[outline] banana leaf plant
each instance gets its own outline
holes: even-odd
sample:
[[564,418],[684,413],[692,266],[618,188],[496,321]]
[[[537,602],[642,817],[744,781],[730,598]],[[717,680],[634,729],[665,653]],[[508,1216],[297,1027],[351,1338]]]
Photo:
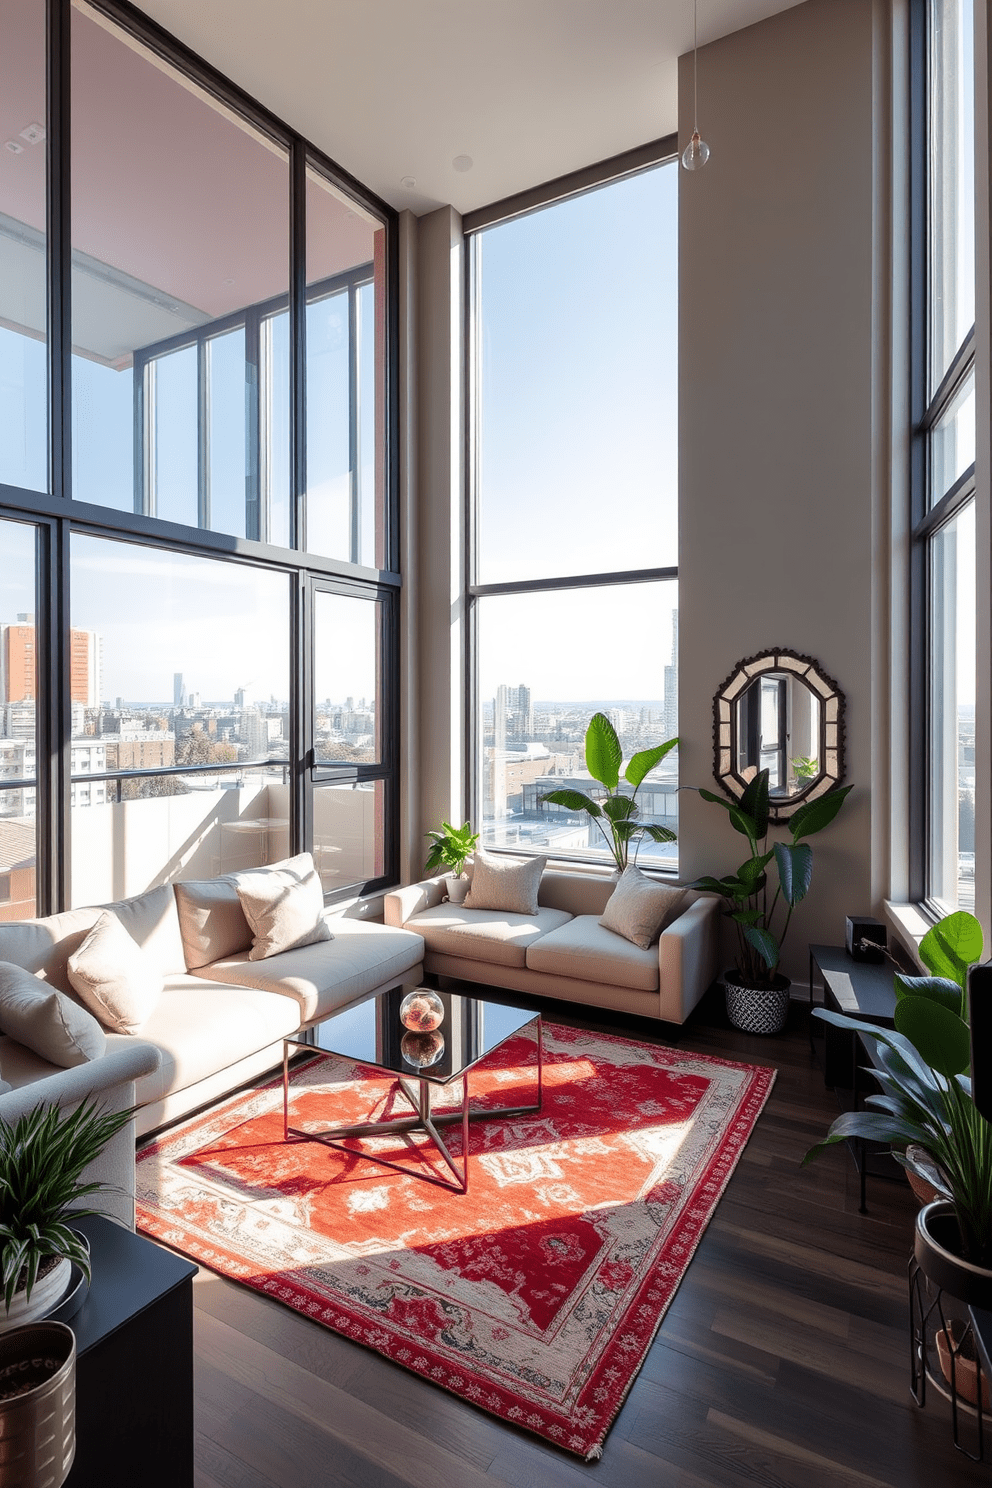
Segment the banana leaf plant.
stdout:
[[[599,800],[576,789],[564,788],[544,793],[540,799],[576,812],[585,812],[597,823],[605,839],[619,874],[628,866],[631,843],[638,844],[645,836],[660,844],[676,841],[676,834],[668,828],[639,820],[637,806],[637,792],[646,777],[678,743],[677,737],[632,755],[623,771],[623,777],[632,788],[630,794],[621,789],[622,747],[613,725],[603,713],[597,712],[590,720],[585,737],[585,760],[587,769],[592,778],[605,788],[605,799]],[[638,852],[634,847],[634,862]]]
[[[964,1260],[992,1270],[992,1125],[977,1109],[971,1093],[968,970],[984,954],[981,927],[973,916],[960,910],[942,919],[926,934],[917,951],[930,976],[895,976],[895,1031],[819,1008],[814,1013],[820,1020],[873,1039],[881,1067],[869,1071],[882,1091],[866,1098],[867,1109],[843,1113],[831,1126],[827,1136],[806,1154],[806,1163],[834,1144],[853,1137],[888,1144],[899,1162],[933,1184],[955,1207]],[[907,1148],[921,1147],[938,1170],[919,1164]]]
[[[742,984],[753,989],[770,989],[776,987],[782,950],[795,908],[807,895],[812,880],[813,858],[811,846],[802,840],[820,831],[834,820],[853,786],[834,789],[798,808],[788,826],[792,842],[776,842],[766,850],[765,845],[769,824],[769,771],[765,768],[750,781],[740,800],[731,800],[702,788],[698,794],[727,811],[732,828],[749,840],[750,856],[734,873],[718,879],[707,875],[695,881],[691,887],[721,895],[728,903],[724,912],[735,923],[738,941],[736,969]],[[776,882],[773,890],[769,869],[774,862]]]

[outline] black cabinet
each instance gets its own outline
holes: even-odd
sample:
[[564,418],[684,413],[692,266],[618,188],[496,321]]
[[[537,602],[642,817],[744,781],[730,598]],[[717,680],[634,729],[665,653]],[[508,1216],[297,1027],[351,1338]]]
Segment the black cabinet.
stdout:
[[77,1339],[76,1456],[65,1488],[193,1488],[193,1378],[192,1279],[197,1267],[99,1215],[77,1222],[90,1241],[93,1278],[87,1299],[70,1323]]

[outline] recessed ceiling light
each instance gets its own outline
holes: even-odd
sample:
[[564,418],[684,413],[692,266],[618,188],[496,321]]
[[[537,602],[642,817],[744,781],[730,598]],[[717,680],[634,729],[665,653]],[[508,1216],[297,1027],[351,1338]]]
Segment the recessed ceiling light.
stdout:
[[20,137],[30,144],[35,144],[44,140],[46,136],[46,132],[44,127],[38,123],[33,122],[26,126],[20,133]]
[[411,190],[416,187],[416,178],[408,175],[401,178],[400,185],[406,189]]
[[16,155],[24,152],[23,147],[14,140],[7,140],[4,147],[11,153]]
[[461,173],[465,173],[473,168],[474,162],[472,157],[466,154],[463,154],[455,157],[452,161],[452,165],[454,170]]

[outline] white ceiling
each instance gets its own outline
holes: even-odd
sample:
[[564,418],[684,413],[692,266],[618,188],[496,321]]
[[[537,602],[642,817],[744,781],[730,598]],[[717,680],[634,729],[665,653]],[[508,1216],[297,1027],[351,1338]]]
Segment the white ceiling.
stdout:
[[[142,0],[142,9],[396,207],[422,213],[446,202],[465,212],[676,130],[677,57],[693,47],[693,0],[309,0]],[[797,0],[698,0],[700,46],[801,2]],[[705,122],[706,75],[701,63],[699,81],[700,124]]]

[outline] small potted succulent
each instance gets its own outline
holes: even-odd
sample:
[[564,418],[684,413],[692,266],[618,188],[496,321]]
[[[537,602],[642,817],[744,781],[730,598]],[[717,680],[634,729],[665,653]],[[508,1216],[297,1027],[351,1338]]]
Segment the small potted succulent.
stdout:
[[430,845],[425,872],[432,874],[443,868],[447,870],[446,879],[449,901],[461,905],[470,887],[470,880],[464,873],[464,867],[467,860],[475,850],[479,840],[479,834],[472,831],[471,823],[467,822],[460,828],[456,829],[449,822],[443,822],[441,831],[430,831],[427,835]]
[[[822,830],[836,817],[852,787],[836,788],[798,807],[788,825],[792,842],[776,842],[766,850],[765,841],[769,827],[769,770],[763,769],[750,781],[739,802],[700,788],[702,798],[727,810],[731,826],[748,840],[751,855],[734,873],[718,879],[709,875],[694,881],[692,888],[721,895],[728,902],[725,911],[737,929],[738,949],[735,967],[724,978],[728,1016],[734,1027],[749,1033],[778,1033],[786,1026],[789,1005],[791,981],[779,971],[782,950],[796,906],[807,896],[812,878],[813,858],[811,846],[802,840]],[[770,870],[773,863],[777,882],[774,886]]]
[[12,1123],[0,1118],[0,1284],[4,1305],[0,1312],[0,1332],[45,1315],[60,1303],[70,1283],[72,1262],[76,1264],[88,1282],[90,1275],[89,1252],[84,1238],[69,1226],[72,1220],[97,1211],[79,1206],[79,1201],[105,1188],[104,1184],[80,1181],[84,1169],[100,1155],[106,1145],[132,1118],[132,1111],[103,1113],[92,1100],[67,1113],[55,1104],[41,1104]]
[[597,823],[605,839],[619,877],[628,865],[631,844],[646,836],[658,843],[675,842],[676,834],[668,828],[638,820],[637,792],[647,776],[678,743],[677,737],[632,755],[623,771],[624,778],[633,789],[628,793],[621,790],[622,747],[612,723],[603,713],[596,713],[588,725],[585,738],[585,763],[590,776],[605,788],[605,797],[600,800],[575,789],[561,788],[543,794],[539,800],[586,813]]

